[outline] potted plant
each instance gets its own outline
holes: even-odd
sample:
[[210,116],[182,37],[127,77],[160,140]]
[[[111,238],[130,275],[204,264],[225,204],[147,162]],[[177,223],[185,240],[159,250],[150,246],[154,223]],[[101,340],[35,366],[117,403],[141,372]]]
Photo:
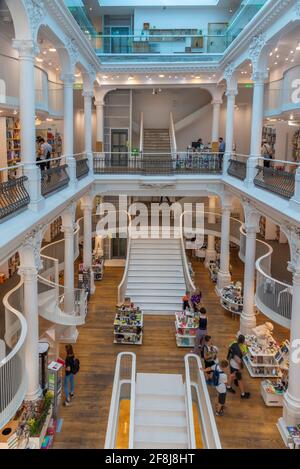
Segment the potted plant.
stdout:
[[52,397],[50,392],[47,392],[44,398],[44,400],[40,401],[28,422],[27,422],[29,434],[29,440],[30,446],[36,448],[40,448],[42,444],[44,438],[51,418],[52,412]]

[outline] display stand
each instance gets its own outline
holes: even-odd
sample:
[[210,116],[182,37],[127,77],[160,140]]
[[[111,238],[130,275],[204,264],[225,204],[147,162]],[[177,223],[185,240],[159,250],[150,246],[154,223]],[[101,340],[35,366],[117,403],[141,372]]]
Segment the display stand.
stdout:
[[249,373],[251,377],[258,378],[277,378],[282,376],[278,362],[275,358],[279,348],[273,338],[270,338],[267,346],[263,346],[258,343],[255,335],[250,336],[246,334],[246,344],[248,347],[248,352],[243,358],[243,360]]
[[185,312],[175,312],[176,343],[178,347],[194,347],[195,341],[196,332],[198,328],[199,324],[199,314],[195,313],[185,311]]
[[271,380],[262,380],[261,385],[261,394],[264,401],[267,406],[272,407],[282,407],[283,405],[283,399],[284,391],[282,387],[278,386],[270,381]]
[[232,313],[232,316],[235,317],[241,314],[243,310],[243,304],[242,287],[241,282],[236,282],[235,284],[231,284],[221,290],[220,298],[220,302],[223,308]]
[[141,310],[132,303],[127,304],[117,305],[116,312],[114,323],[114,343],[117,344],[138,345],[142,345],[143,333],[143,314]]
[[78,288],[80,289],[84,289],[87,293],[87,299],[89,299],[89,296],[91,292],[91,272],[90,268],[86,267],[82,264],[79,265],[78,282]]

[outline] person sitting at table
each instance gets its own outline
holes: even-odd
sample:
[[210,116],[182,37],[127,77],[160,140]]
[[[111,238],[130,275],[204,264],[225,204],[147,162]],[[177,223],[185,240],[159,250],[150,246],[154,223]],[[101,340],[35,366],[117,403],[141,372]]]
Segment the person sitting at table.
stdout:
[[202,139],[203,138],[199,138],[197,141],[197,149],[198,151],[202,151],[204,149],[204,145]]

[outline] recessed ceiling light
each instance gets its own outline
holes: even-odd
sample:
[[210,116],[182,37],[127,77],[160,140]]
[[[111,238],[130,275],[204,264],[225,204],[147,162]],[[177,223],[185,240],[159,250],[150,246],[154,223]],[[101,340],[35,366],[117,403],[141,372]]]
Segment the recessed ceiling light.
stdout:
[[46,118],[46,121],[51,122],[54,120],[51,118]]
[[215,73],[214,75],[213,73],[213,77],[216,77]]
[[57,71],[61,70],[57,67],[56,70]]
[[119,76],[119,75],[117,75],[116,77],[118,80]]
[[194,77],[197,79],[198,79],[202,78],[199,76]]
[[274,65],[277,65],[278,63],[279,62],[275,62]]
[[77,73],[73,76],[77,77],[80,77],[80,73]]
[[58,50],[55,48],[49,48],[49,52],[55,52]]
[[3,113],[3,110],[0,110],[0,113]]
[[177,79],[179,77],[176,76],[173,78]]
[[300,42],[299,42],[296,48],[296,50],[300,51]]
[[269,56],[272,56],[273,54],[273,52],[270,52]]
[[276,58],[280,58],[280,55],[276,55]]
[[47,63],[50,65],[48,66],[52,66],[52,62]]
[[294,63],[294,59],[291,59],[291,62]]
[[168,78],[171,79],[172,77],[170,74]]
[[292,50],[291,49],[290,54],[294,54],[294,50]]
[[42,53],[45,55],[48,53],[44,50]]
[[286,56],[285,61],[288,61],[290,59],[287,57]]
[[166,76],[164,74],[160,74],[159,76],[160,78],[164,78]]
[[105,76],[102,76],[103,79],[107,79],[109,77]]
[[276,53],[278,51],[278,47],[276,47],[275,50]]
[[128,79],[129,80],[131,80],[135,78],[133,76],[129,76]]
[[43,63],[43,59],[38,57],[36,57],[36,61],[41,63],[42,61]]

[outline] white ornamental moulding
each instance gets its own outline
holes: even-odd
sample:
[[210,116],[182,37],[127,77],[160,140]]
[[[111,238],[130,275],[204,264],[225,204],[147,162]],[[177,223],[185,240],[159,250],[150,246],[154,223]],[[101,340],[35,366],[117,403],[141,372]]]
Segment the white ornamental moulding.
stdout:
[[266,35],[265,33],[261,33],[255,36],[254,36],[249,47],[249,51],[248,51],[252,64],[252,69],[254,73],[259,71],[258,68],[258,64],[259,60],[262,50],[266,43]]
[[37,43],[33,40],[27,39],[29,40],[24,40],[14,39],[12,43],[12,47],[18,51],[20,59],[21,58],[32,58],[32,59],[39,53],[39,49]]
[[294,5],[293,19],[295,20],[299,20],[300,18],[300,1],[297,1],[295,7]]
[[47,227],[46,225],[39,225],[39,226],[26,235],[24,240],[21,246],[21,249],[29,250],[33,250],[34,259],[35,267],[39,271],[42,267],[42,261],[40,255],[41,246],[45,231],[46,231]]
[[65,46],[69,54],[72,68],[74,68],[76,64],[78,61],[79,56],[78,47],[76,44],[76,42],[73,38],[67,37],[65,39]]
[[23,0],[24,5],[27,12],[31,28],[32,37],[35,38],[39,27],[42,23],[46,15],[46,11],[43,0]]

